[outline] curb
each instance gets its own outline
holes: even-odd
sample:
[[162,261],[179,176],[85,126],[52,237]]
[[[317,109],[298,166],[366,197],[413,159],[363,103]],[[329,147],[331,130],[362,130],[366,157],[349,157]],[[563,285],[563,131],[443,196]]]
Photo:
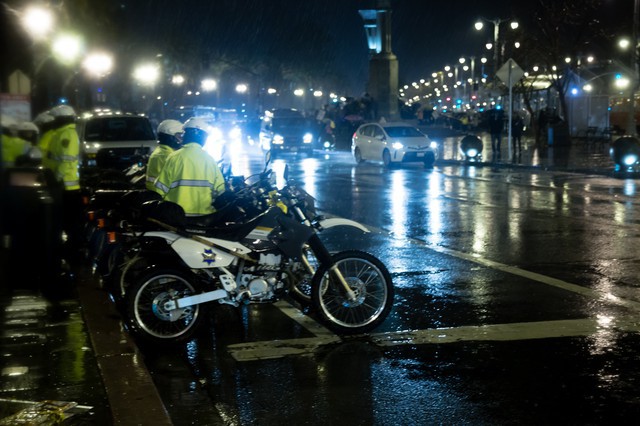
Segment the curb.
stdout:
[[82,313],[92,344],[111,410],[114,424],[119,425],[142,424],[165,425],[173,424],[156,388],[151,376],[146,367],[140,351],[133,340],[121,326],[120,317],[113,303],[99,287],[88,269],[84,266],[78,273],[77,290],[81,305]]

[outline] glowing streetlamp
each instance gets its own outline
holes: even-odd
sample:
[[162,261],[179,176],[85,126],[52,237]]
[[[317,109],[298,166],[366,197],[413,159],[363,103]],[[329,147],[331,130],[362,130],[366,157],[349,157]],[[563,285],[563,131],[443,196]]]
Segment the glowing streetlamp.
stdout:
[[160,70],[158,65],[154,64],[143,64],[135,68],[133,74],[134,79],[140,84],[147,86],[152,86],[156,83],[160,76]]
[[243,94],[248,92],[248,88],[247,84],[241,83],[236,85],[236,92]]
[[95,77],[102,77],[108,74],[112,70],[113,66],[113,60],[112,56],[106,53],[102,52],[96,52],[87,56],[83,62],[83,68],[91,75]]
[[41,40],[47,37],[49,33],[53,30],[54,22],[54,18],[52,12],[47,8],[36,6],[26,8],[22,15],[22,25],[32,38],[36,40]]
[[185,77],[181,75],[178,74],[173,76],[171,81],[173,85],[179,86],[185,83]]
[[213,79],[209,78],[201,80],[201,86],[202,90],[206,92],[210,92],[216,90],[217,88],[217,81]]
[[[497,71],[499,64],[500,60],[499,53],[500,48],[499,47],[499,34],[500,24],[509,20],[505,19],[499,19],[489,20],[482,18],[474,24],[475,29],[479,31],[483,29],[484,25],[483,21],[485,21],[493,24],[493,43],[487,43],[486,48],[490,51],[493,47],[494,65],[494,72]],[[519,27],[519,23],[515,21],[510,21],[510,27],[513,31]]]

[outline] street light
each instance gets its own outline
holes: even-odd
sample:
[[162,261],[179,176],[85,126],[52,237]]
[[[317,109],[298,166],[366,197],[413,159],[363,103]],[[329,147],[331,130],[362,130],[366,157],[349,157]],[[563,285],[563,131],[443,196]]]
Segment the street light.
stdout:
[[83,48],[81,39],[79,36],[72,34],[60,34],[54,41],[52,47],[52,52],[55,58],[67,65],[74,63],[81,53]]
[[[500,24],[508,21],[508,19],[498,19],[490,20],[482,18],[474,24],[475,29],[479,31],[483,29],[484,25],[483,20],[490,23],[494,24],[493,39],[493,43],[487,43],[486,46],[488,50],[494,49],[493,54],[494,58],[494,75],[496,71],[497,72],[500,60],[498,50],[499,52],[499,32]],[[511,29],[514,30],[519,27],[519,23],[515,21],[511,21],[510,24]]]
[[216,90],[217,88],[217,81],[213,79],[209,78],[201,80],[201,86],[202,90],[206,92],[210,92]]
[[158,65],[154,64],[142,64],[134,69],[133,77],[142,85],[151,86],[155,84],[159,78],[160,72]]
[[108,74],[111,70],[113,66],[113,60],[110,54],[100,52],[95,52],[87,56],[83,62],[83,68],[91,75],[98,77],[102,77]]
[[22,17],[22,25],[32,38],[39,40],[45,39],[52,30],[54,25],[54,18],[52,12],[47,8],[36,6],[31,6],[24,11]]

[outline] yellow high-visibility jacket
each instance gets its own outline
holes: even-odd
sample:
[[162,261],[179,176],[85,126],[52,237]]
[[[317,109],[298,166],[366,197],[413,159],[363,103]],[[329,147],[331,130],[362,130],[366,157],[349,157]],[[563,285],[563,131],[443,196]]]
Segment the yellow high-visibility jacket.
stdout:
[[55,167],[53,160],[49,158],[48,154],[49,150],[49,146],[52,139],[55,133],[55,129],[51,129],[44,132],[40,138],[38,142],[38,146],[42,153],[42,165],[45,167],[53,170]]
[[17,137],[3,134],[2,133],[0,142],[2,151],[2,160],[4,167],[12,167],[18,157],[27,153],[31,145],[29,142]]
[[52,161],[52,169],[58,180],[64,184],[65,190],[80,190],[79,177],[79,140],[75,123],[70,123],[55,130],[55,132],[49,144],[48,159]]
[[186,144],[180,149],[171,154],[168,158],[156,181],[155,185],[165,200],[174,202],[180,205],[188,216],[192,216],[208,214],[215,212],[212,201],[225,190],[225,182],[216,162],[209,154],[205,152],[199,144],[192,142]]
[[169,155],[173,153],[175,149],[163,144],[159,144],[149,157],[146,168],[146,189],[153,191],[160,192],[155,186],[155,182],[164,166]]

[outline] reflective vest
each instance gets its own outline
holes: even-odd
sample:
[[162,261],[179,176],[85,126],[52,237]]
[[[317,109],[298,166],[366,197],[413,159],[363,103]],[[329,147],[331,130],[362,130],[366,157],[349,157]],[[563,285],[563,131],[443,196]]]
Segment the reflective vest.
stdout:
[[155,150],[152,153],[148,160],[146,168],[146,188],[149,190],[159,192],[155,186],[155,182],[160,173],[163,168],[168,156],[174,152],[174,149],[164,144],[159,144]]
[[2,161],[4,167],[12,167],[19,156],[26,154],[31,146],[29,142],[17,137],[3,134],[1,135]]
[[78,165],[79,155],[79,140],[75,124],[71,123],[56,129],[54,134],[49,144],[48,159],[52,161],[52,169],[58,180],[64,184],[65,190],[80,190]]
[[38,142],[38,146],[42,153],[42,165],[45,167],[53,170],[55,166],[53,160],[48,157],[49,147],[51,141],[55,133],[54,128],[49,130],[45,131]]
[[215,212],[212,201],[225,190],[225,184],[224,179],[215,161],[199,144],[191,142],[186,144],[168,157],[164,167],[157,178],[155,185],[165,200],[179,204],[188,216],[192,216],[208,214]]

